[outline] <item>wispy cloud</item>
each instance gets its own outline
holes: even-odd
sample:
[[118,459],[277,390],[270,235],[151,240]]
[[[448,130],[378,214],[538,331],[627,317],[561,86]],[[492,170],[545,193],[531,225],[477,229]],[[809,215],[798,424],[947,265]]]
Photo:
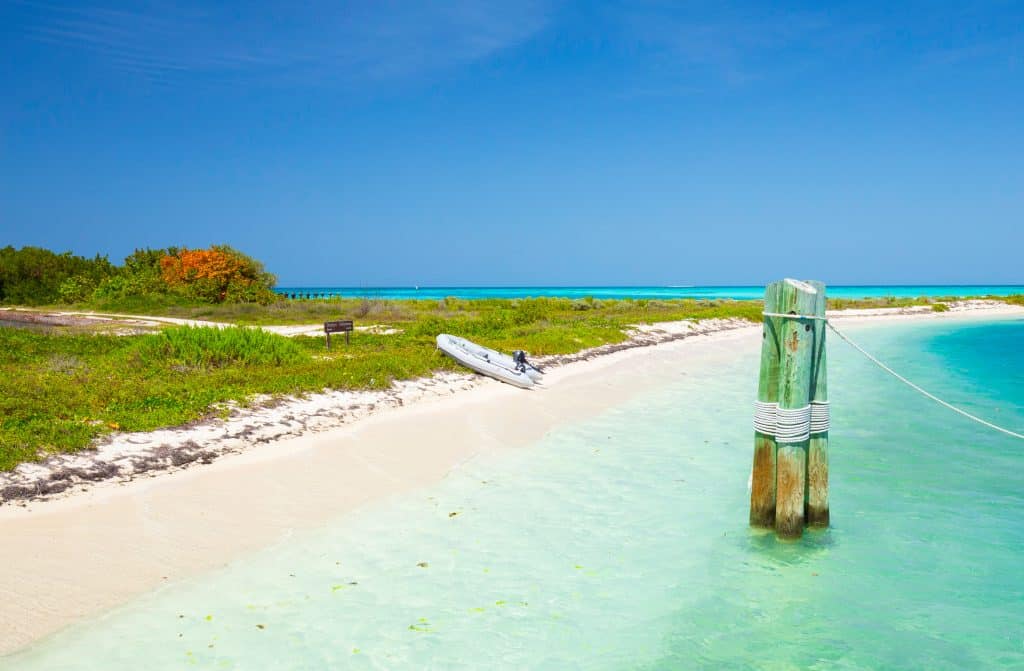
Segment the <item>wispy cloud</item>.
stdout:
[[455,66],[481,59],[524,42],[543,29],[548,22],[548,8],[542,0],[503,2],[467,0],[430,4],[379,1],[345,2],[260,2],[228,8],[207,3],[170,3],[162,0],[89,6],[29,2],[36,18],[28,30],[32,37],[62,48],[82,50],[104,58],[122,70],[162,81],[190,74],[248,77],[301,76],[315,81],[329,78],[348,80],[400,77]]
[[614,20],[620,37],[635,48],[661,58],[662,67],[666,74],[685,76],[690,85],[708,79],[734,84],[742,84],[759,77],[770,67],[775,67],[789,59],[799,59],[836,33],[836,25],[825,13],[782,11],[774,10],[768,5],[739,8],[717,5],[712,8],[703,3],[686,6],[672,3],[651,2],[626,4],[614,10]]
[[673,86],[741,85],[767,79],[804,74],[815,69],[844,68],[854,62],[896,68],[975,66],[987,63],[997,67],[1018,66],[1024,51],[1024,14],[1019,3],[991,0],[933,9],[928,3],[878,7],[868,4],[793,10],[776,3],[696,1],[684,4],[658,0],[605,5],[606,26],[613,26],[618,37],[639,52],[654,57],[664,78]]

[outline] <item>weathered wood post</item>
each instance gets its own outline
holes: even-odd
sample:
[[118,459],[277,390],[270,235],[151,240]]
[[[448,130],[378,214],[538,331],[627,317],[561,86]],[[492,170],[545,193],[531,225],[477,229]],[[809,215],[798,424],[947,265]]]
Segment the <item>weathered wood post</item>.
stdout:
[[828,491],[828,410],[825,329],[826,287],[822,282],[787,279],[766,286],[761,364],[757,400],[755,406],[755,451],[751,482],[751,526],[774,527],[781,538],[799,538],[805,525],[827,526],[829,522]]
[[[763,321],[762,345],[757,400],[755,407],[755,444],[751,479],[750,526],[769,528],[774,527],[776,502],[776,460],[775,415],[778,400],[781,318],[765,316]],[[765,286],[764,313],[777,313],[781,281]]]
[[813,345],[810,395],[811,413],[810,435],[808,451],[807,472],[806,521],[809,526],[828,527],[830,519],[828,497],[828,469],[829,411],[827,385],[826,324],[824,320],[826,312],[826,286],[820,281],[808,281],[816,290],[814,315],[819,318],[813,322],[814,341]]
[[780,340],[779,403],[776,418],[776,502],[775,527],[778,535],[785,538],[797,538],[802,535],[804,523],[807,453],[809,440],[811,360],[814,340],[813,321],[796,315],[813,315],[817,291],[810,284],[786,278],[782,284],[779,299],[779,312],[795,316],[791,318],[782,318]]

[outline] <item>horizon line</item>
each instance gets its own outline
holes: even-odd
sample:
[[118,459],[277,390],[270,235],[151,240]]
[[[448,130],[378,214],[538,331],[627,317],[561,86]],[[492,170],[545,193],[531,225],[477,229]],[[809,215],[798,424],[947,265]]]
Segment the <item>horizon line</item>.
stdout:
[[[739,284],[649,285],[587,284],[547,285],[543,284],[535,285],[518,284],[484,285],[467,284],[463,285],[297,285],[276,285],[273,289],[357,289],[361,290],[380,289],[398,289],[425,290],[436,289],[555,289],[598,288],[632,289],[636,288],[681,289],[722,288],[763,288],[766,284]],[[907,284],[903,283],[879,284],[838,284],[826,284],[831,287],[873,287],[877,288],[886,287],[1016,287],[1024,288],[1024,284],[1008,283],[929,283]]]

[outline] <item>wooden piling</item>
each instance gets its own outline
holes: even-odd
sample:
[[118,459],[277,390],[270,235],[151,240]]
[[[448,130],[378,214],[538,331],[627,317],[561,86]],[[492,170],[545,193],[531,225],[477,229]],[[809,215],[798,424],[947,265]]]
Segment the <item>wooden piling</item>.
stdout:
[[[828,497],[829,492],[828,475],[828,430],[815,432],[812,430],[808,446],[806,508],[806,524],[815,527],[828,527],[830,520]],[[826,323],[821,318],[813,322],[814,339],[812,356],[811,385],[809,396],[812,403],[827,406],[828,399],[827,384]],[[816,291],[814,315],[824,319],[826,311],[826,287],[821,281],[807,281]]]
[[[777,534],[784,538],[797,538],[803,535],[807,458],[809,435],[783,439],[781,428],[776,440],[776,499],[775,526]],[[798,410],[809,406],[811,372],[814,337],[813,320],[793,318],[781,318],[780,340],[781,341],[778,394],[780,421],[787,410]],[[781,284],[779,295],[779,312],[796,315],[814,314],[817,292],[810,284],[786,278]]]
[[[776,508],[776,441],[773,433],[764,433],[755,429],[755,441],[751,483],[751,494],[749,519],[751,526],[769,528],[774,527]],[[764,316],[763,322],[762,347],[757,399],[761,403],[774,403],[778,402],[781,318]],[[782,282],[775,282],[765,287],[764,312],[779,312],[778,298]]]

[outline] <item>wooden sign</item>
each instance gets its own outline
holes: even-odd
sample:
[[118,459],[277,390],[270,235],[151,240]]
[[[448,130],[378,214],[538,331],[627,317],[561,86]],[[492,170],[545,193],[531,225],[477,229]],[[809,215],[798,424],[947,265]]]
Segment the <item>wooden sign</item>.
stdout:
[[332,333],[345,333],[346,344],[349,344],[349,335],[354,329],[354,324],[352,320],[338,320],[334,321],[329,321],[324,323],[324,330],[326,338],[327,349],[330,349],[330,337]]

